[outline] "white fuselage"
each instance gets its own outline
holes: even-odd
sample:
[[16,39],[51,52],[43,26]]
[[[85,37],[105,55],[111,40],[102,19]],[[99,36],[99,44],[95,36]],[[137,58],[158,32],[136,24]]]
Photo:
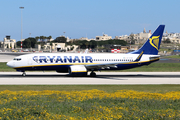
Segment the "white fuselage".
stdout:
[[118,54],[106,53],[90,54],[83,54],[69,53],[64,54],[58,53],[38,53],[36,54],[32,54],[22,55],[15,58],[11,61],[7,63],[7,65],[18,70],[18,69],[21,70],[21,69],[25,71],[27,67],[28,68],[27,70],[32,70],[29,68],[33,68],[39,67],[37,68],[38,69],[31,69],[33,70],[39,70],[40,67],[41,68],[40,70],[51,70],[55,69],[53,70],[61,69],[60,67],[64,65],[68,67],[72,65],[96,65],[97,63],[97,67],[100,64],[117,64],[117,66],[120,64],[129,64],[127,65],[138,63],[150,62],[150,58],[153,57],[158,57],[158,55],[142,55],[141,59],[137,62],[135,62],[135,61],[139,55],[140,54]]

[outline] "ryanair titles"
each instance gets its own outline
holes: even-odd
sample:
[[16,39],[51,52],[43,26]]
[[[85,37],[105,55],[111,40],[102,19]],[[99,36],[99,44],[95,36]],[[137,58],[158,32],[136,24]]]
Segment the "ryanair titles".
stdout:
[[40,63],[89,63],[87,62],[92,63],[92,57],[90,56],[34,56],[33,59],[35,62]]

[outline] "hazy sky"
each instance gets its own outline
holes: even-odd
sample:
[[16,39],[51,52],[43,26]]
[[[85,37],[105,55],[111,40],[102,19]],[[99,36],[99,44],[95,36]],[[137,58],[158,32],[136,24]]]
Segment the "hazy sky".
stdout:
[[49,36],[51,35],[54,39],[59,36],[64,34],[70,38],[78,38],[82,37],[95,38],[95,36],[102,35],[102,33],[108,34],[108,35],[113,37],[127,34],[128,35],[132,33],[138,33],[142,32],[145,27],[146,31],[150,30],[154,31],[160,23],[166,25],[165,31],[172,32],[180,32],[180,0],[50,0],[0,0],[0,40],[2,40],[6,35],[10,35],[12,39],[20,40],[21,36],[21,10],[19,7],[23,6],[23,38],[27,38],[31,35],[32,37],[41,36]]

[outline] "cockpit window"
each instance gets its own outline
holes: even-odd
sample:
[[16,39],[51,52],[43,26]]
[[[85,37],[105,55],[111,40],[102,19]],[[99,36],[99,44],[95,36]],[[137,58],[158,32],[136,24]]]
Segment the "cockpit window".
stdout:
[[20,61],[22,59],[20,58],[15,58],[12,60]]

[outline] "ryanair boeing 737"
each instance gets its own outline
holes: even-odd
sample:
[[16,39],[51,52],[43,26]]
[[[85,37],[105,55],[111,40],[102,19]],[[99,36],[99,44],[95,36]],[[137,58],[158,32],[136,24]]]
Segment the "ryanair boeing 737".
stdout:
[[7,63],[7,66],[11,67],[17,70],[18,71],[23,72],[22,76],[26,76],[25,70],[26,71],[36,71],[55,70],[56,72],[63,73],[68,73],[71,75],[75,75],[86,76],[89,70],[90,72],[91,70],[90,76],[96,76],[96,73],[93,71],[106,70],[121,70],[133,68],[138,67],[145,65],[149,65],[151,63],[159,60],[158,50],[159,50],[163,33],[165,25],[159,25],[159,26],[151,36],[140,49],[137,50],[126,54],[99,54],[73,54],[49,53],[29,54],[16,57],[11,61]]

